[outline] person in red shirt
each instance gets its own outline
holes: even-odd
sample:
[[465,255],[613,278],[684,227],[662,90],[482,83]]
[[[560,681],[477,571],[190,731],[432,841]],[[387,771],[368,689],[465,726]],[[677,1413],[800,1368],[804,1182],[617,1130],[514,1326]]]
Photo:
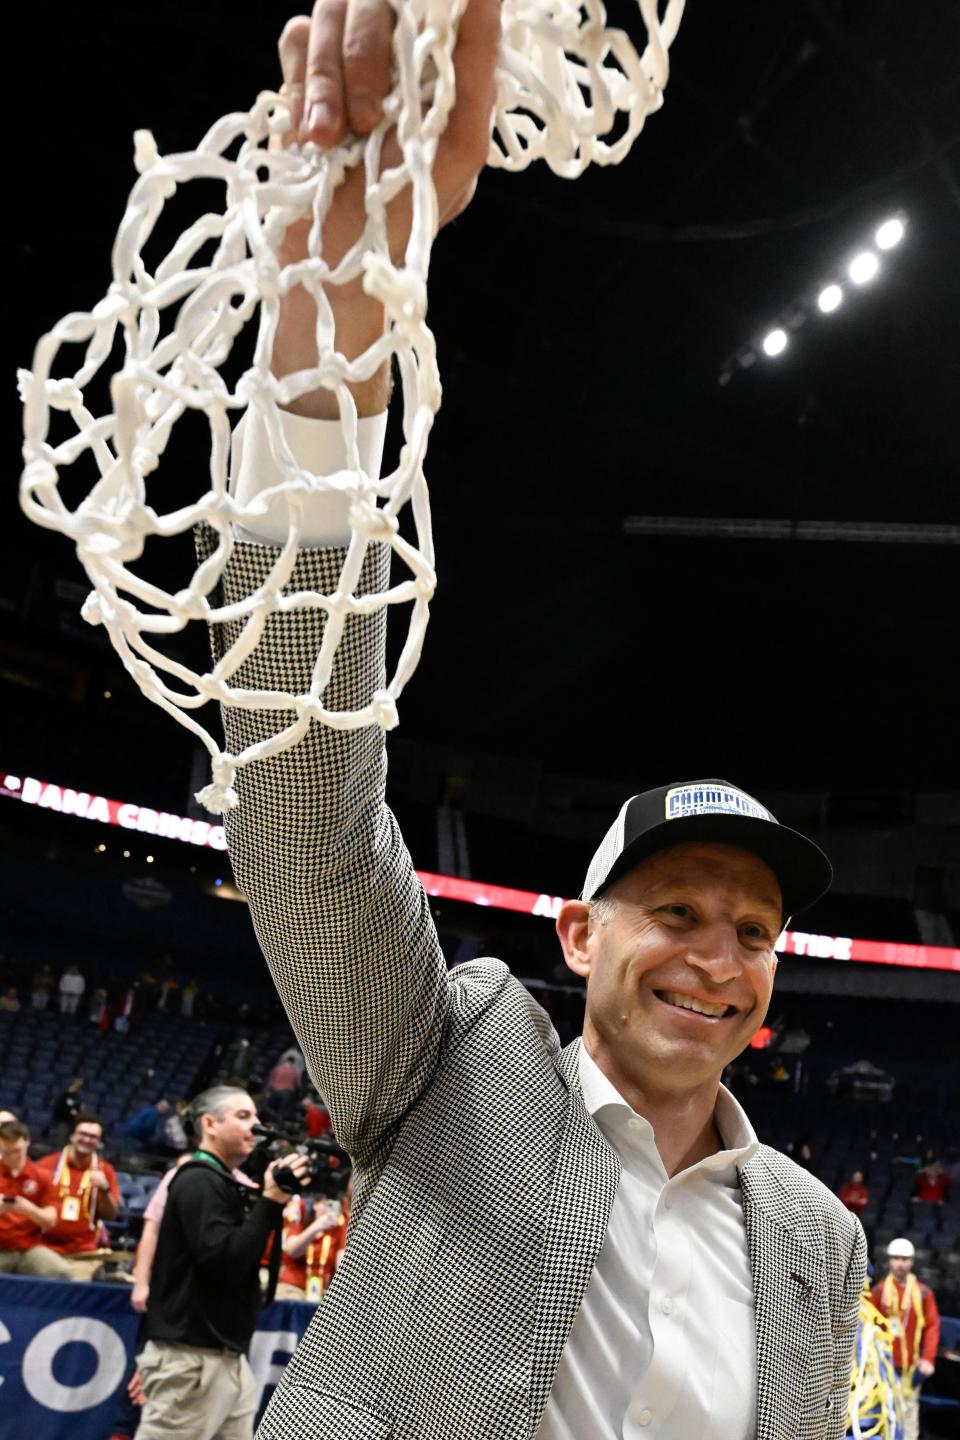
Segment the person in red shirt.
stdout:
[[308,1136],[313,1139],[319,1138],[331,1131],[331,1123],[329,1114],[326,1109],[310,1096],[302,1098],[301,1107],[304,1113],[304,1120]]
[[288,1060],[282,1057],[270,1072],[268,1083],[268,1103],[271,1109],[285,1119],[290,1118],[295,1111],[300,1084],[300,1077],[297,1068]]
[[57,1215],[56,1196],[49,1179],[28,1156],[30,1137],[28,1128],[23,1122],[13,1119],[0,1122],[0,1272],[67,1280],[71,1278],[70,1270],[63,1258],[45,1244],[43,1238],[53,1225]]
[[923,1380],[933,1374],[939,1346],[940,1322],[938,1308],[932,1291],[912,1274],[915,1252],[912,1242],[904,1238],[896,1238],[888,1246],[889,1272],[884,1280],[873,1286],[870,1296],[874,1304],[888,1317],[893,1337],[893,1361],[902,1381],[904,1406],[904,1440],[919,1440],[919,1388]]
[[284,1211],[282,1238],[282,1257],[276,1294],[277,1298],[304,1299],[318,1304],[328,1288],[345,1243],[349,1211],[349,1197],[345,1196],[342,1204],[319,1196],[313,1203],[313,1218],[309,1220],[310,1202],[308,1197],[300,1195],[291,1197]]
[[852,1173],[851,1179],[842,1186],[838,1192],[839,1198],[846,1207],[859,1218],[869,1202],[869,1192],[864,1183],[864,1173],[858,1170]]
[[103,1222],[115,1218],[120,1208],[120,1194],[115,1170],[110,1163],[101,1159],[99,1153],[103,1143],[103,1126],[98,1116],[82,1111],[77,1115],[67,1146],[37,1161],[38,1168],[51,1180],[57,1199],[57,1217],[53,1227],[47,1233],[45,1243],[65,1258],[74,1280],[89,1280],[103,1258],[105,1230]]
[[913,1200],[917,1202],[942,1205],[950,1189],[951,1181],[947,1173],[937,1161],[930,1161],[918,1173],[914,1184]]

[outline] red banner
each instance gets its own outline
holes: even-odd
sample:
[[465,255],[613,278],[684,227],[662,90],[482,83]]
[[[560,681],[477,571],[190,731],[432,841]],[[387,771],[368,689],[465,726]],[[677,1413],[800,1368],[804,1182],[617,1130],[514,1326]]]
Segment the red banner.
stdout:
[[[119,827],[143,835],[176,840],[221,851],[227,849],[223,826],[183,817],[126,802],[113,801],[100,796],[0,771],[0,795],[53,811]],[[960,949],[819,935],[800,931],[783,931],[775,947],[780,953],[816,958],[942,970],[960,970]],[[417,873],[429,897],[555,919],[564,901],[563,897],[423,872]]]

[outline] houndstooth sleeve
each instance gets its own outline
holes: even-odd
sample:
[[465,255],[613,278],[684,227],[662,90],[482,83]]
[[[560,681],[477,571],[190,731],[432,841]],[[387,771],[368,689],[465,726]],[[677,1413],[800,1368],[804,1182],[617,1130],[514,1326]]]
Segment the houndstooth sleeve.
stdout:
[[[435,1069],[448,998],[447,972],[430,909],[395,820],[384,801],[386,763],[383,731],[376,726],[343,733],[315,723],[297,747],[239,770],[237,777],[239,805],[227,818],[227,837],[235,876],[249,901],[258,938],[314,1080],[327,1100],[338,1141],[362,1162],[421,1092]],[[321,613],[298,611],[270,617],[259,646],[236,674],[235,685],[305,692],[323,631]],[[386,612],[348,618],[324,702],[333,709],[357,709],[384,683]],[[255,544],[237,546],[224,575],[218,600],[229,604],[261,584],[277,552]],[[344,550],[302,551],[287,590],[336,591]],[[228,749],[234,753],[289,723],[290,716],[223,707]],[[387,589],[390,549],[371,545],[357,593]],[[236,628],[226,625],[211,631],[215,657],[236,637]],[[209,548],[210,537],[200,534],[201,555]]]

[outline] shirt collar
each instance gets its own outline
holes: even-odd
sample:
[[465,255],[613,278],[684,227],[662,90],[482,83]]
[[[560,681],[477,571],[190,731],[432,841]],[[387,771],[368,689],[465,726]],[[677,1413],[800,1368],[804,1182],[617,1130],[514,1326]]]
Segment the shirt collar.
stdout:
[[[759,1150],[759,1140],[744,1110],[731,1092],[721,1084],[718,1090],[714,1119],[725,1148],[715,1155],[707,1157],[694,1168],[727,1169],[745,1164]],[[645,1139],[654,1140],[654,1131],[645,1117],[635,1112],[589,1054],[581,1038],[578,1060],[578,1075],[585,1105],[591,1116],[598,1119],[598,1112],[607,1107],[640,1120],[646,1128],[643,1134]]]

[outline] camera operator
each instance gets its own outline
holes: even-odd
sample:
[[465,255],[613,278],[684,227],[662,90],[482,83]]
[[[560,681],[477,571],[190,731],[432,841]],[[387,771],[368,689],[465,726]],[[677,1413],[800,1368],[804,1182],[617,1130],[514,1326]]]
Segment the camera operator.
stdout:
[[158,1236],[145,1320],[146,1345],[137,1362],[146,1399],[138,1430],[139,1440],[166,1440],[170,1434],[188,1435],[194,1440],[251,1440],[257,1389],[245,1355],[262,1302],[258,1264],[270,1234],[277,1232],[288,1193],[276,1181],[281,1164],[297,1178],[283,1177],[293,1190],[309,1165],[305,1156],[271,1163],[264,1174],[262,1192],[240,1184],[230,1172],[251,1154],[256,1144],[257,1109],[246,1091],[219,1085],[202,1093],[192,1104],[192,1119],[200,1147],[173,1177]]

